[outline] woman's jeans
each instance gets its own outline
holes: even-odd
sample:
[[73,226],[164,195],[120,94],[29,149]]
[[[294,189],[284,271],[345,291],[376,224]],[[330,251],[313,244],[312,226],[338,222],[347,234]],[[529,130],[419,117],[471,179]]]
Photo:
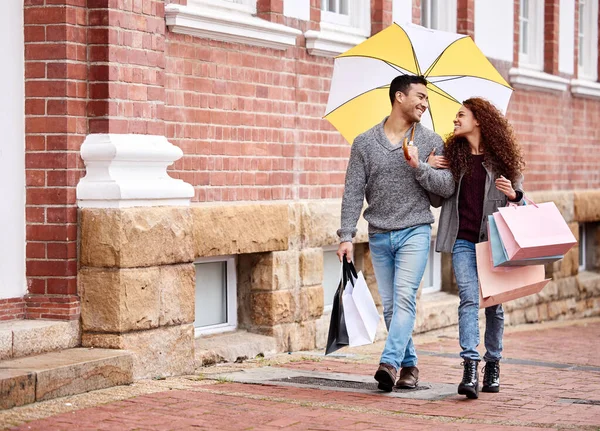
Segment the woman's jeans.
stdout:
[[427,224],[390,232],[369,235],[369,248],[380,295],[382,301],[384,318],[388,331],[386,343],[379,362],[389,364],[397,368],[417,366],[417,357],[412,338],[416,312],[416,294],[424,272],[429,252],[431,236],[431,226]]
[[[475,249],[475,244],[467,240],[457,239],[452,252],[452,263],[459,291],[460,303],[458,311],[459,315],[459,340],[462,351],[460,355],[464,359],[480,361],[480,356],[477,350],[479,343],[479,323],[478,319],[479,307],[479,285]],[[501,357],[504,325],[504,312],[501,304],[485,308],[486,324],[484,341],[486,350],[483,360],[488,361],[499,361]]]

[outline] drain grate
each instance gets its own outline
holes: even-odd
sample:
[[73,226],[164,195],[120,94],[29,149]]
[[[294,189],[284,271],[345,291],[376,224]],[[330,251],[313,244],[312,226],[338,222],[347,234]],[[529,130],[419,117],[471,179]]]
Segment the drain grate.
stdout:
[[576,399],[572,399],[562,398],[564,399],[560,399],[560,401],[565,403],[576,404],[593,405],[600,406],[600,400],[594,400]]
[[[362,382],[343,380],[301,376],[300,376],[286,378],[268,380],[272,382],[282,382],[305,385],[351,389],[374,391],[379,391],[376,382]],[[413,389],[400,389],[394,388],[394,392],[402,393],[419,391],[431,389],[431,387],[426,385],[420,385]]]

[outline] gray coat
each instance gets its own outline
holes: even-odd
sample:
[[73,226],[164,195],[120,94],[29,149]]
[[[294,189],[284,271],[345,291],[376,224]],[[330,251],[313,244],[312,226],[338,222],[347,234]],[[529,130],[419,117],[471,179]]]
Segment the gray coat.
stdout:
[[[444,200],[441,204],[441,211],[435,249],[438,252],[452,252],[459,230],[459,213],[458,209],[459,193],[463,175],[461,175],[454,193],[452,196]],[[499,207],[507,206],[508,200],[507,196],[496,188],[494,182],[501,175],[494,172],[484,164],[487,175],[485,185],[485,191],[483,205],[483,215],[480,228],[479,239],[480,242],[487,241],[488,237],[487,232],[487,224],[488,216],[497,211]],[[522,186],[523,178],[522,176],[512,183],[514,190],[523,193]],[[524,205],[523,197],[519,202],[512,202],[518,205]],[[439,201],[435,202],[432,198],[432,205],[439,206]]]

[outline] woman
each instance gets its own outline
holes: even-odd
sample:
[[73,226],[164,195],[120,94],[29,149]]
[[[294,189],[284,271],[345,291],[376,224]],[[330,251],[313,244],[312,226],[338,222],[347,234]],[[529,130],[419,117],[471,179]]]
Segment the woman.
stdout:
[[[521,187],[524,164],[521,150],[516,141],[512,128],[500,111],[489,102],[480,98],[472,98],[465,101],[459,110],[454,121],[454,131],[446,141],[445,157],[430,156],[429,162],[434,167],[450,169],[457,184],[455,194],[444,201],[442,205],[435,251],[452,253],[452,263],[459,291],[459,339],[464,369],[463,378],[458,387],[458,393],[472,399],[478,398],[478,364],[481,359],[477,349],[479,342],[479,286],[475,250],[475,244],[487,240],[487,220],[490,215],[509,202],[522,204],[523,194]],[[482,392],[498,392],[504,321],[502,304],[485,308],[486,324],[484,341],[486,352],[483,358],[485,363]]]

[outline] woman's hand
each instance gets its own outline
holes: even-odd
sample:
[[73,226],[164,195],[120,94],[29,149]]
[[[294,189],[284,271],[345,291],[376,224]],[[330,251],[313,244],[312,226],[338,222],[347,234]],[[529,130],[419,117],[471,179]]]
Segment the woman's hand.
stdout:
[[434,148],[428,157],[427,162],[429,164],[434,168],[439,169],[448,169],[449,165],[445,157],[443,156],[435,156],[436,149]]
[[513,189],[511,181],[507,179],[503,176],[501,176],[495,180],[496,188],[507,196],[509,200],[513,201],[517,196],[517,192]]

